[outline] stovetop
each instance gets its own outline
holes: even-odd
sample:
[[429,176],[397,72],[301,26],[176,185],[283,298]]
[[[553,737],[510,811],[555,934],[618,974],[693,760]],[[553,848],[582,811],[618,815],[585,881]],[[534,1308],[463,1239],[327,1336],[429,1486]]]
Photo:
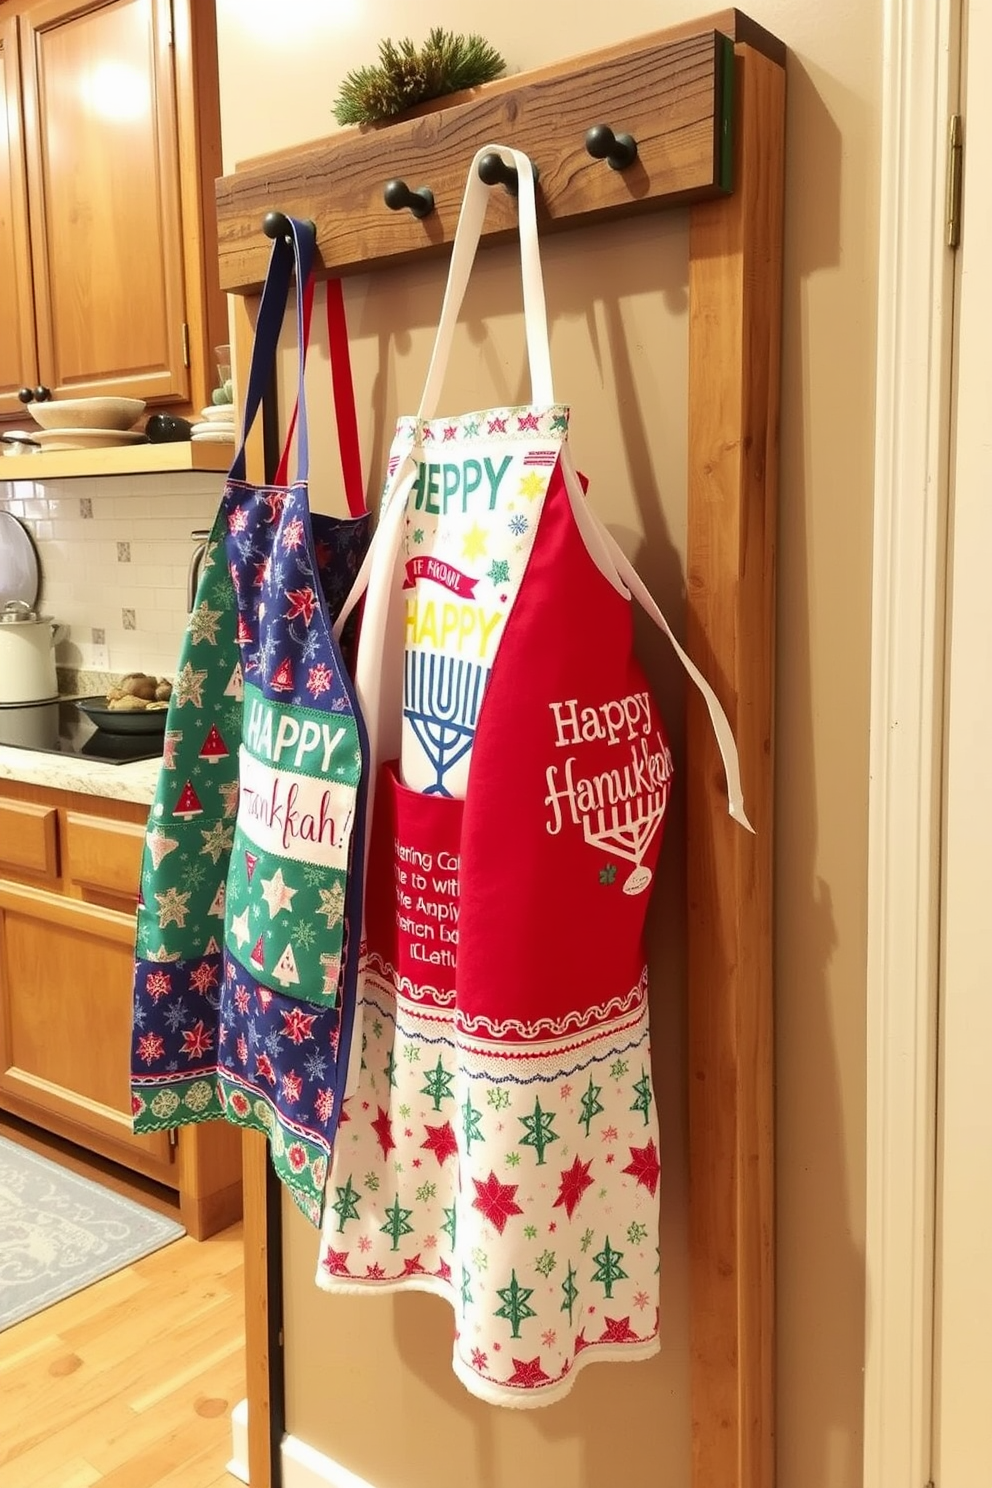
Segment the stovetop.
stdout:
[[113,734],[97,728],[69,699],[43,703],[0,706],[0,745],[25,748],[44,753],[86,758],[105,763],[123,764],[162,755],[163,737],[162,733],[144,734]]

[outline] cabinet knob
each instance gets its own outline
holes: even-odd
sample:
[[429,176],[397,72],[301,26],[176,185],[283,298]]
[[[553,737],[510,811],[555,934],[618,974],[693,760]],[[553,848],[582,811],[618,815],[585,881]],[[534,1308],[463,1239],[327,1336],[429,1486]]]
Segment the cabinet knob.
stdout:
[[18,392],[17,397],[24,405],[34,401],[35,395],[34,390],[29,387],[22,387]]
[[50,400],[52,396],[51,390],[43,385],[38,385],[34,390],[35,401],[42,402]]

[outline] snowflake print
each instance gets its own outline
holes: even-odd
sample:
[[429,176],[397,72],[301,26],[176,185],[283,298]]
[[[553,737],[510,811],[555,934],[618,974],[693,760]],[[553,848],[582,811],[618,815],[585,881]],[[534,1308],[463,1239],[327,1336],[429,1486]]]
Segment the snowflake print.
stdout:
[[486,1271],[488,1268],[488,1253],[476,1246],[471,1253],[471,1259],[477,1271]]
[[308,951],[313,946],[317,932],[315,927],[310,921],[299,921],[294,932],[296,942],[298,947]]
[[634,1297],[634,1304],[640,1311],[649,1305],[650,1299],[647,1292],[641,1290],[636,1293]]
[[228,523],[229,531],[233,534],[239,534],[244,532],[248,525],[248,517],[244,507],[237,507],[231,514],[228,519]]
[[648,1233],[647,1227],[641,1223],[633,1222],[628,1227],[626,1234],[626,1238],[631,1245],[638,1245],[645,1239]]
[[594,1238],[594,1233],[592,1229],[587,1229],[581,1238],[580,1245],[581,1250],[585,1253],[588,1249]]
[[375,1192],[380,1187],[380,1179],[376,1173],[369,1171],[364,1176],[364,1184],[370,1191]]
[[358,1247],[361,1252],[368,1252],[372,1247],[372,1242],[370,1238],[366,1236],[361,1236],[358,1241]]
[[163,971],[156,971],[148,975],[146,982],[146,991],[152,998],[156,1004],[160,998],[169,994],[172,989],[171,975]]
[[549,1250],[545,1250],[535,1263],[535,1268],[543,1275],[547,1278],[555,1268],[557,1263],[555,1253]]
[[317,655],[320,648],[320,636],[317,630],[307,631],[306,636],[301,649],[301,655],[304,662],[313,662]]
[[486,575],[495,586],[508,583],[510,576],[509,562],[503,560],[493,560]]
[[557,1335],[556,1330],[552,1329],[548,1329],[542,1333],[542,1344],[547,1348],[551,1348],[555,1346]]
[[419,1202],[425,1203],[436,1196],[437,1186],[434,1182],[425,1182],[421,1187],[416,1190],[416,1197]]
[[149,1066],[164,1054],[164,1044],[162,1039],[158,1034],[150,1033],[140,1038],[137,1045],[138,1057]]
[[411,1063],[420,1061],[420,1052],[419,1048],[411,1044],[407,1044],[404,1048],[404,1058]]
[[379,1019],[374,1019],[372,1026],[373,1035],[377,1038],[381,1038],[383,1030],[383,1025]]
[[534,1239],[537,1235],[537,1228],[533,1225],[528,1225],[524,1227],[524,1234],[527,1239]]
[[413,542],[420,545],[424,540],[424,530],[421,528],[416,528],[413,533]]
[[519,1152],[511,1151],[506,1154],[504,1159],[506,1164],[513,1167],[518,1166],[521,1160],[521,1155]]
[[523,516],[518,514],[511,518],[508,525],[511,532],[516,536],[522,536],[527,532],[529,525],[527,519]]
[[481,1372],[487,1370],[488,1357],[486,1352],[478,1348],[474,1348],[471,1355],[471,1361],[473,1368]]
[[239,1062],[246,1067],[248,1060],[248,1044],[246,1038],[241,1034],[236,1041],[236,1052]]
[[285,526],[282,536],[282,546],[284,550],[296,550],[301,546],[304,540],[304,527],[302,521],[295,516]]
[[283,1075],[281,1085],[281,1096],[290,1104],[296,1104],[299,1100],[302,1093],[302,1078],[291,1070]]
[[197,992],[204,994],[213,987],[217,985],[219,980],[219,967],[203,960],[196,968],[190,976],[190,984]]
[[601,885],[609,886],[615,882],[617,875],[617,868],[615,864],[610,864],[599,871],[599,881]]
[[321,867],[314,865],[308,865],[304,867],[303,874],[304,882],[311,888],[318,887],[324,882],[325,870]]
[[629,1068],[629,1061],[618,1058],[611,1066],[610,1071],[611,1077],[615,1080],[620,1080],[627,1072]]
[[299,1044],[313,1037],[312,1028],[316,1018],[316,1014],[306,1014],[298,1005],[289,1010],[282,1010],[283,1026],[281,1033],[288,1038],[295,1044]]
[[314,1110],[319,1120],[325,1124],[330,1118],[334,1108],[334,1091],[323,1087],[318,1092],[314,1100]]
[[492,1086],[487,1092],[487,1103],[495,1110],[506,1109],[510,1104],[511,1098],[507,1091]]
[[333,675],[329,668],[322,662],[310,668],[306,685],[312,696],[317,697],[331,688],[333,680]]
[[164,1014],[164,1022],[171,1032],[176,1033],[189,1016],[189,1012],[184,1002],[180,1001],[166,1008]]
[[609,1142],[616,1141],[618,1137],[618,1132],[616,1126],[610,1126],[605,1128],[602,1134],[602,1140],[605,1142]]
[[308,1053],[304,1059],[304,1068],[308,1079],[315,1081],[322,1080],[326,1077],[326,1056],[317,1049]]

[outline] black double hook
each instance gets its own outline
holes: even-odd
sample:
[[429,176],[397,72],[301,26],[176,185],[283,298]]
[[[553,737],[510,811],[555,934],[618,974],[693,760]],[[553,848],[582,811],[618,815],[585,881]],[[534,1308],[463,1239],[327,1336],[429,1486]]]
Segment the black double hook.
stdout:
[[415,189],[409,188],[406,182],[395,177],[386,183],[383,194],[385,205],[391,210],[396,211],[408,209],[417,220],[422,219],[434,212],[435,202],[433,192],[426,186]]
[[585,138],[585,148],[593,158],[605,160],[611,169],[621,171],[631,165],[637,157],[638,151],[637,141],[628,133],[615,133],[607,124],[598,124],[587,131]]

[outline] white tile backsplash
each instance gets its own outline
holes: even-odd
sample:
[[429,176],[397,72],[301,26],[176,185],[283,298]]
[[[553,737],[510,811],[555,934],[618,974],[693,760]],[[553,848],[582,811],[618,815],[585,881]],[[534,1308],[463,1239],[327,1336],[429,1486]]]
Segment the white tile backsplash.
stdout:
[[56,654],[59,667],[89,670],[95,667],[93,630],[105,632],[111,673],[141,670],[173,677],[185,619],[187,566],[195,545],[189,533],[212,526],[225,478],[219,473],[184,473],[98,479],[0,482],[0,507],[21,519],[32,535],[39,554],[41,573],[40,608],[62,626]]

